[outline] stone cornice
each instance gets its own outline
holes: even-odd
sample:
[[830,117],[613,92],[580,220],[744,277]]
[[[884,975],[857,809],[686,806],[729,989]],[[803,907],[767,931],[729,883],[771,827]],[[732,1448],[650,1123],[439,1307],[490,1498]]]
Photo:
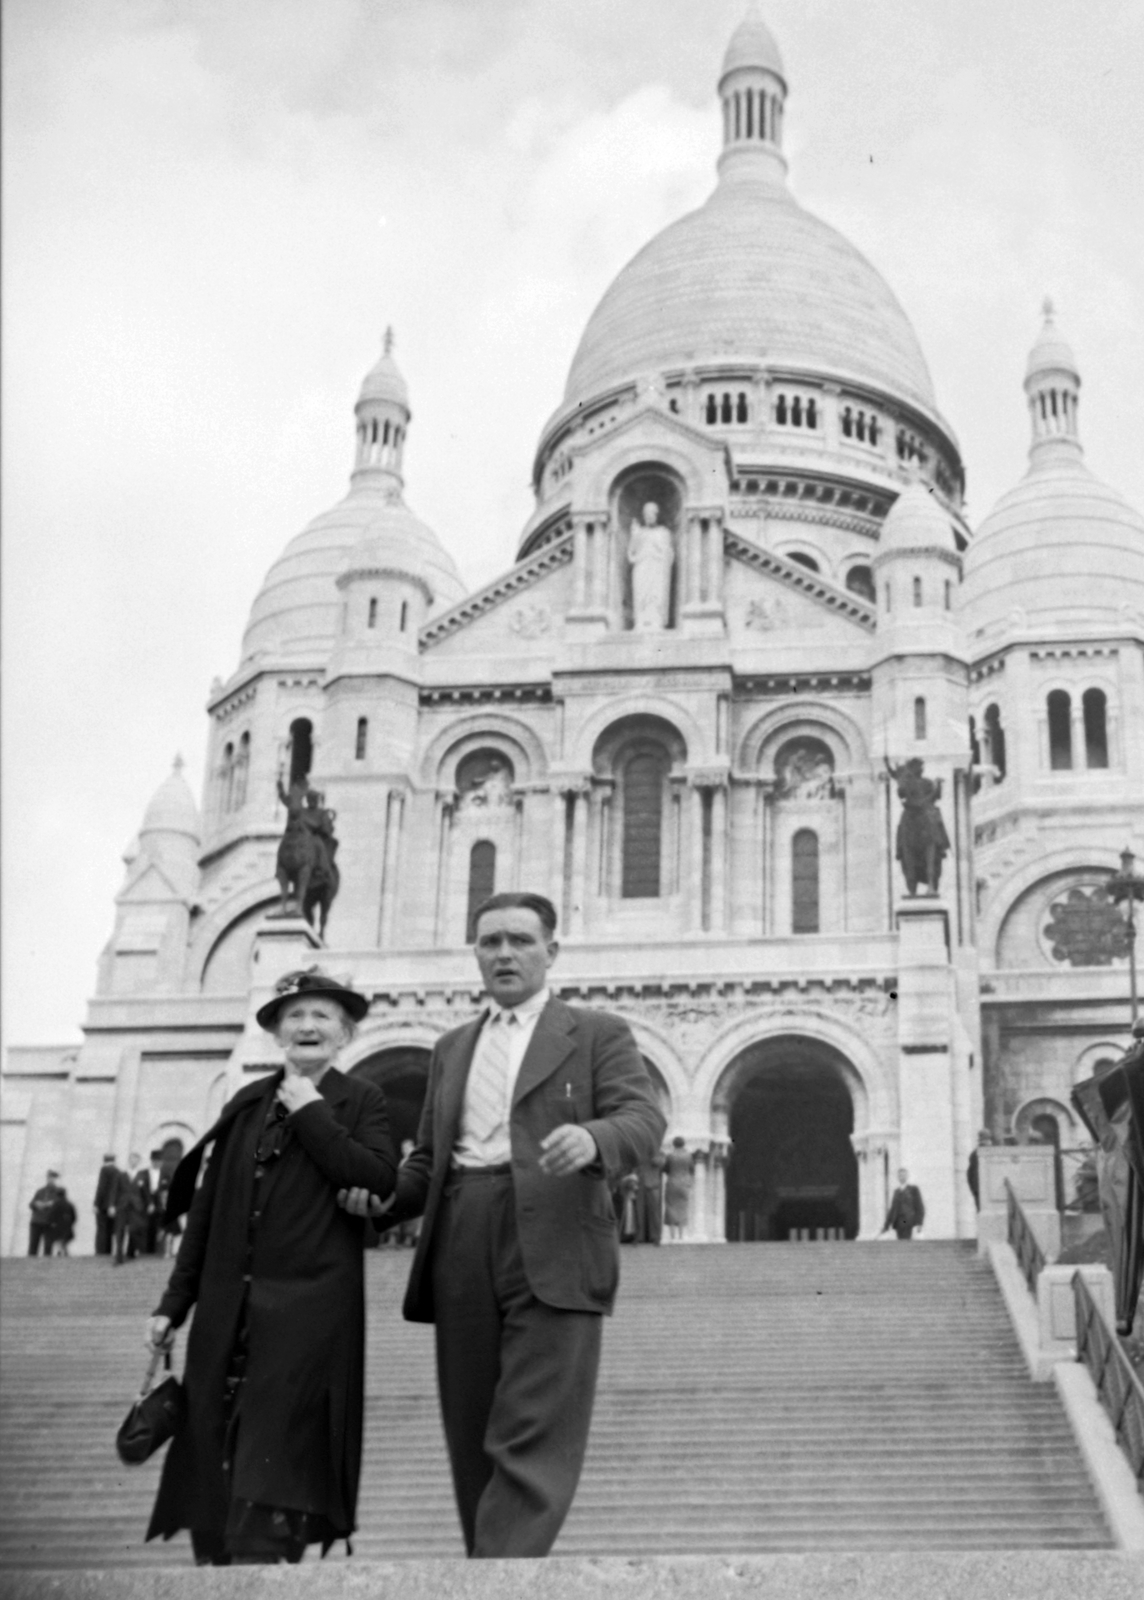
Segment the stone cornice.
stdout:
[[734,679],[734,687],[736,699],[747,695],[782,696],[802,693],[821,694],[836,694],[842,692],[868,694],[872,687],[872,675],[866,671],[845,673],[771,674],[745,674]]
[[431,686],[422,687],[419,693],[419,703],[423,706],[452,705],[529,704],[550,704],[553,698],[551,685],[544,681],[524,684]]
[[535,583],[552,571],[573,560],[573,536],[569,532],[543,548],[534,555],[516,565],[500,578],[425,625],[419,632],[419,649],[424,652]]
[[724,549],[728,555],[780,582],[818,604],[871,633],[875,632],[875,615],[874,608],[849,591],[839,589],[806,568],[757,545],[730,530],[724,530]]

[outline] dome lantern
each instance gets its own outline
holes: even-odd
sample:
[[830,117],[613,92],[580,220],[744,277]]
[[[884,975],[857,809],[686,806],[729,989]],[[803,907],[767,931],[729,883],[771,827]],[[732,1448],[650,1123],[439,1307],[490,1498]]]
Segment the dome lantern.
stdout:
[[355,465],[351,480],[355,486],[368,484],[391,489],[399,495],[403,485],[402,468],[404,443],[411,415],[407,385],[393,357],[394,336],[392,327],[387,327],[384,337],[382,356],[366,376],[355,408],[356,428]]
[[1079,458],[1083,452],[1080,444],[1077,417],[1080,377],[1072,350],[1056,331],[1054,306],[1047,297],[1043,304],[1044,325],[1029,355],[1024,386],[1028,398],[1032,429],[1030,459],[1032,468],[1066,457]]
[[753,3],[728,44],[718,85],[723,117],[723,149],[718,162],[720,177],[780,183],[785,179],[787,164],[782,152],[782,128],[786,89],[785,75],[778,47],[757,8]]

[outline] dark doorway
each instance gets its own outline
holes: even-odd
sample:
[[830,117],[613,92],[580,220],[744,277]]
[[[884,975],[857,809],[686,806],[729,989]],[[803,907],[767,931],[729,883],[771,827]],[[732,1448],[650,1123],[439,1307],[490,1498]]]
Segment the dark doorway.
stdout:
[[727,1174],[726,1237],[733,1242],[803,1239],[856,1238],[859,1224],[857,1163],[850,1140],[853,1129],[853,1104],[841,1070],[841,1058],[829,1047],[803,1038],[774,1039],[743,1053],[730,1106],[729,1131],[733,1148]]
[[[406,1046],[380,1051],[366,1058],[353,1068],[352,1075],[363,1077],[381,1088],[386,1098],[390,1132],[396,1154],[400,1156],[403,1142],[415,1140],[428,1078],[429,1051],[421,1047]],[[372,1228],[367,1231],[366,1245],[377,1245],[377,1234]]]

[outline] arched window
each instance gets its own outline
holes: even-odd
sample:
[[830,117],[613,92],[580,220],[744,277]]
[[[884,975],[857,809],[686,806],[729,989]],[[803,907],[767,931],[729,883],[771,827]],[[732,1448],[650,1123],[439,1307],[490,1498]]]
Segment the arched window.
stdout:
[[234,766],[234,748],[233,743],[229,742],[224,746],[219,773],[219,790],[221,807],[224,812],[228,812],[232,809],[233,801]]
[[781,394],[777,397],[776,408],[776,422],[781,425],[786,425],[788,418],[786,397]]
[[877,445],[880,431],[876,418],[871,417],[868,431],[869,443],[873,446]]
[[807,401],[806,414],[806,426],[812,430],[817,428],[817,409],[815,399],[811,399]]
[[745,93],[746,111],[746,123],[745,132],[747,138],[753,138],[754,134],[754,94],[749,90]]
[[633,755],[623,770],[622,880],[621,893],[624,898],[658,897],[661,892],[661,869],[664,784],[668,766],[667,753],[662,750],[644,750]]
[[233,809],[242,809],[246,801],[251,739],[249,731],[245,731],[240,738],[235,762],[233,792]]
[[925,698],[919,696],[914,699],[914,738],[918,741],[924,741],[927,737],[927,714]]
[[991,704],[984,713],[983,726],[986,746],[987,760],[996,770],[996,781],[1000,782],[1006,775],[1006,746],[999,708],[996,704]]
[[721,416],[721,421],[726,424],[731,423],[733,419],[733,414],[731,397],[729,393],[724,393],[722,397]]
[[408,617],[408,601],[403,600],[401,604],[399,628],[403,632],[407,631]]
[[1073,764],[1070,696],[1065,690],[1050,691],[1047,701],[1050,768],[1054,770],[1071,770]]
[[1106,697],[1102,689],[1090,688],[1084,692],[1082,703],[1085,741],[1086,763],[1087,768],[1107,768],[1109,764],[1107,733]]
[[793,836],[791,849],[792,875],[791,880],[792,934],[818,933],[820,926],[819,895],[819,843],[817,834],[812,829],[800,829]]
[[948,579],[944,581],[944,609],[950,610],[952,606],[952,582]]
[[913,603],[915,607],[921,607],[923,603],[923,595],[922,580],[920,576],[914,576],[912,582],[912,589]]
[[376,419],[373,419],[371,423],[371,444],[376,444],[378,441],[378,424]]
[[790,555],[789,559],[793,562],[812,572],[818,573],[820,569],[816,560],[809,555],[802,552],[795,552]]
[[875,600],[874,582],[871,569],[868,565],[858,564],[849,569],[845,578],[845,587],[851,592],[871,602]]
[[856,429],[857,438],[861,441],[865,443],[866,435],[866,419],[864,411],[859,410],[857,414]]
[[312,725],[308,718],[298,718],[290,725],[289,758],[290,784],[307,779],[311,769],[313,752]]
[[361,716],[357,721],[355,743],[355,759],[364,761],[367,751],[368,729],[368,719]]
[[378,602],[376,596],[369,599],[367,622],[368,628],[372,629],[376,627],[378,611]]
[[853,420],[851,408],[848,406],[844,408],[842,415],[842,430],[843,436],[848,438],[852,436],[853,430]]
[[475,935],[475,914],[480,905],[495,892],[496,846],[488,840],[480,840],[473,845],[470,854],[466,930],[466,940],[471,943]]
[[802,404],[801,397],[796,395],[792,400],[791,409],[791,421],[792,425],[797,427],[802,425]]
[[714,395],[709,395],[706,404],[705,420],[708,425],[713,425],[718,421],[717,403]]
[[748,420],[748,406],[746,394],[740,391],[737,399],[736,416],[736,421],[741,424],[745,424]]

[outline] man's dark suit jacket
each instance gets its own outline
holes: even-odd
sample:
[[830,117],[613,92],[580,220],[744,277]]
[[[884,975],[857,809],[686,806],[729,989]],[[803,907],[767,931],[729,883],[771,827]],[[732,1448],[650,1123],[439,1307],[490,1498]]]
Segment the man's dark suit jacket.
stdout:
[[[535,1298],[556,1309],[610,1313],[618,1283],[619,1249],[610,1191],[621,1175],[655,1156],[666,1126],[645,1066],[626,1023],[606,1013],[569,1006],[553,996],[536,1022],[514,1089],[510,1125],[516,1221],[525,1271]],[[394,1221],[422,1213],[424,1217],[405,1298],[404,1313],[408,1321],[435,1321],[430,1260],[436,1219],[460,1125],[466,1079],[485,1014],[443,1036],[434,1048],[416,1147],[399,1170]],[[564,1178],[547,1177],[539,1168],[540,1141],[560,1124],[575,1121],[589,1130],[598,1145],[599,1160],[584,1170]]]
[[909,1230],[923,1225],[925,1213],[925,1209],[920,1190],[913,1183],[896,1189],[892,1197],[883,1231],[902,1228]]

